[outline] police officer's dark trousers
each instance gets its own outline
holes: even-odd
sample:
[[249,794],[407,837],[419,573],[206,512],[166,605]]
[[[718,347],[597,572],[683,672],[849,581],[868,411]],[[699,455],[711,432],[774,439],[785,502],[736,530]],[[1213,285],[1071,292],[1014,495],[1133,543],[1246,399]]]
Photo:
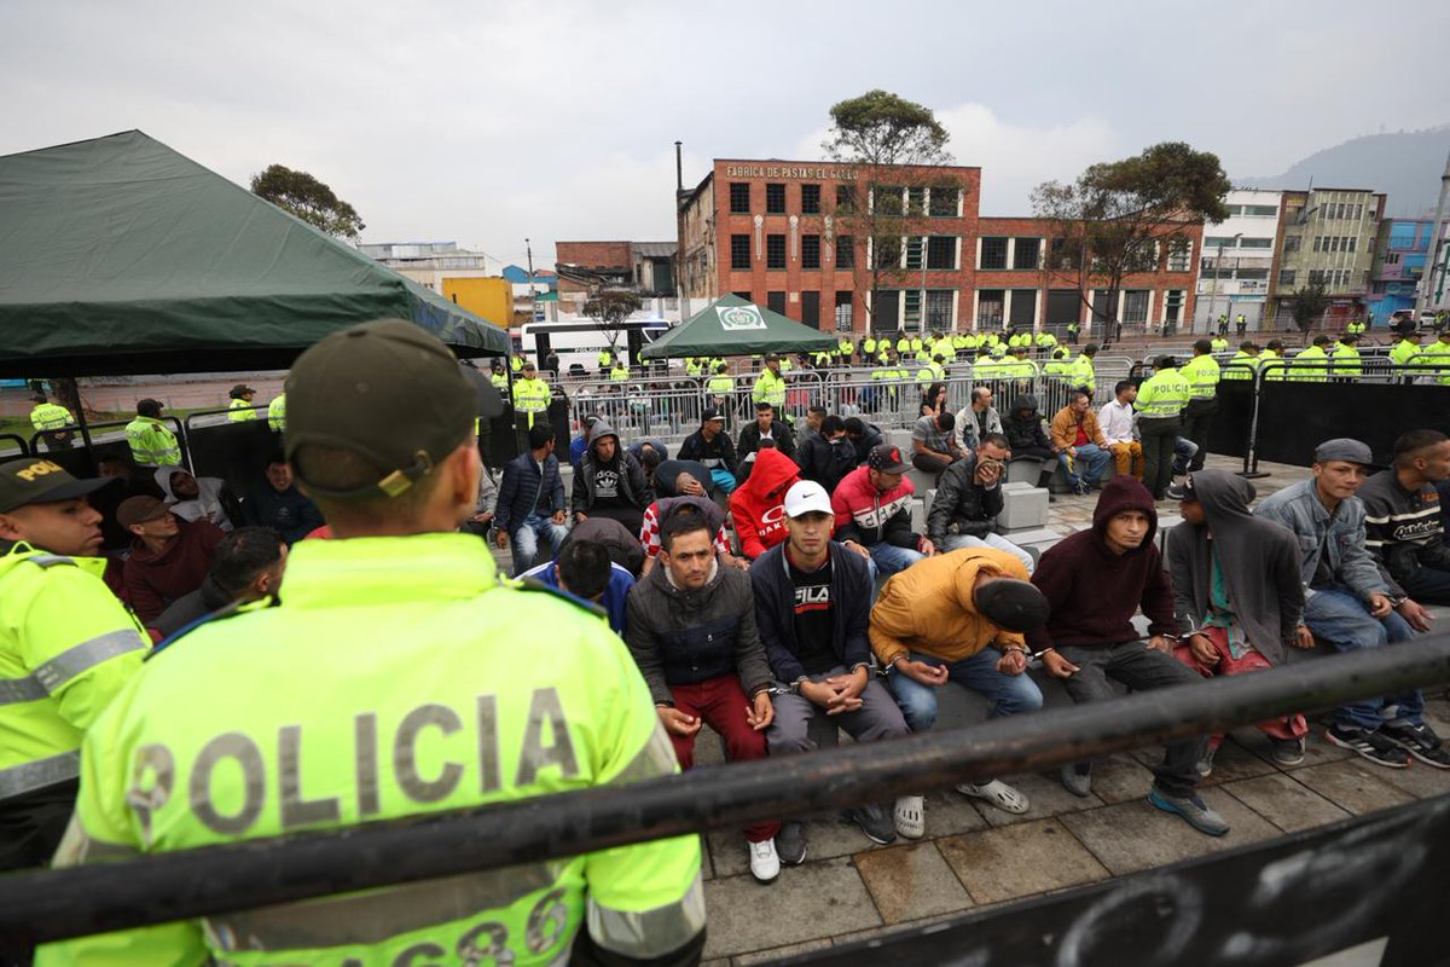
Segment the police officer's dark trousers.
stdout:
[[1200,446],[1189,467],[1190,471],[1202,470],[1208,450],[1209,438],[1215,416],[1218,410],[1217,398],[1194,399],[1189,402],[1183,413],[1183,423],[1180,435]]
[[1144,455],[1145,467],[1144,484],[1156,499],[1163,499],[1167,488],[1172,480],[1172,468],[1175,442],[1182,429],[1182,421],[1178,418],[1144,418],[1139,419],[1139,432]]

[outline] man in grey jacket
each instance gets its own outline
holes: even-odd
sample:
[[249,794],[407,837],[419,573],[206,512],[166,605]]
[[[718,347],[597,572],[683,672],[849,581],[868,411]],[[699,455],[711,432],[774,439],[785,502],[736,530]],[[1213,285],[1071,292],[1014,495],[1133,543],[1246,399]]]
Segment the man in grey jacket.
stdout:
[[[1288,527],[1297,537],[1302,556],[1301,579],[1306,589],[1305,624],[1316,637],[1328,640],[1338,651],[1349,652],[1412,640],[1415,630],[1429,630],[1429,615],[1383,575],[1366,548],[1364,505],[1356,495],[1373,460],[1369,446],[1354,439],[1338,438],[1321,443],[1315,451],[1312,478],[1279,491],[1260,503],[1255,514]],[[1326,736],[1331,743],[1353,751],[1374,763],[1393,768],[1406,768],[1411,755],[1436,768],[1450,768],[1450,752],[1423,719],[1424,698],[1419,690],[1341,705]]]
[[[659,565],[635,586],[628,597],[626,642],[654,699],[661,720],[683,769],[693,768],[695,738],[705,722],[723,738],[727,758],[737,762],[767,757],[766,730],[775,718],[771,695],[774,679],[758,632],[751,580],[747,572],[718,564],[712,527],[700,513],[676,513],[668,516],[661,527]],[[752,876],[767,883],[779,876],[780,864],[774,841],[780,822],[768,821],[746,826]]]
[[[1168,532],[1166,547],[1180,637],[1174,656],[1205,677],[1238,675],[1285,663],[1291,648],[1313,648],[1313,636],[1301,622],[1304,600],[1299,546],[1294,534],[1275,522],[1254,517],[1248,508],[1256,493],[1251,483],[1222,469],[1194,471],[1180,488],[1169,488],[1169,495],[1179,499],[1183,523]],[[1269,736],[1274,761],[1290,766],[1302,763],[1307,725],[1303,715],[1296,713],[1261,722],[1258,727]],[[1211,775],[1213,757],[1224,735],[1214,734],[1199,761],[1199,775]]]
[[1000,415],[994,406],[992,390],[984,385],[972,388],[970,404],[956,414],[953,435],[954,441],[961,450],[975,450],[981,441],[987,434],[1004,432]]

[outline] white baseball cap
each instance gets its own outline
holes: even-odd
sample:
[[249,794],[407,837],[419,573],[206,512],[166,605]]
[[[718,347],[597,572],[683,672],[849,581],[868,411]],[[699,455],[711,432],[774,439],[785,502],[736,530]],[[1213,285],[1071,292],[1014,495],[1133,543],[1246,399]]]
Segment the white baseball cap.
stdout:
[[803,480],[792,485],[786,493],[784,501],[784,510],[788,517],[797,518],[813,512],[829,514],[834,514],[829,496],[822,485],[815,481]]

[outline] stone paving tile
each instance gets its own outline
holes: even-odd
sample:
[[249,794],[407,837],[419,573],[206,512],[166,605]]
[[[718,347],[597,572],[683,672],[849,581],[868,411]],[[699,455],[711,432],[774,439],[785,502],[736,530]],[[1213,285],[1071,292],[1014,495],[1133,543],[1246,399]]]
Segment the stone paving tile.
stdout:
[[972,900],[931,841],[858,854],[855,858],[855,864],[885,923],[889,924],[962,910],[972,905]]
[[[1148,796],[1153,780],[1153,774],[1146,766],[1125,752],[1094,762],[1092,778],[1092,793],[1108,805],[1142,798]],[[1052,781],[1058,781],[1055,772],[1051,777]]]
[[1030,808],[1027,813],[1014,815],[1003,811],[981,800],[973,802],[988,824],[994,827],[1003,826],[1040,819],[1068,812],[1090,809],[1101,805],[1102,801],[1095,796],[1084,798],[1077,797],[1067,791],[1054,773],[1048,774],[1017,774],[1001,778],[1029,798]]
[[1366,763],[1361,766],[1359,758],[1295,769],[1290,773],[1292,777],[1349,812],[1357,815],[1413,801],[1414,796],[1392,784],[1392,776],[1381,773],[1398,773],[1403,770],[1392,770]]
[[977,903],[990,903],[1022,897],[1108,878],[1110,873],[1056,818],[990,829],[937,841],[937,847]]
[[830,938],[819,939],[739,956],[733,957],[733,967],[754,967],[775,962],[789,957],[830,948],[833,944]]
[[1309,723],[1309,731],[1306,737],[1305,760],[1300,766],[1285,767],[1285,771],[1292,771],[1308,767],[1354,758],[1356,754],[1351,751],[1330,744],[1324,737],[1328,722],[1311,719]]
[[838,858],[785,869],[775,884],[759,885],[749,875],[715,879],[704,886],[710,924],[704,959],[733,956],[831,937],[879,925],[883,922],[851,860]]
[[1250,739],[1248,749],[1233,738],[1227,736],[1216,753],[1212,775],[1202,781],[1201,785],[1208,786],[1273,774],[1278,771],[1274,764],[1255,753],[1261,749],[1267,756],[1269,751],[1264,738]]
[[1226,783],[1220,786],[1284,832],[1294,832],[1349,818],[1348,812],[1303,785],[1290,776],[1275,772],[1276,774]]
[[[1450,795],[1450,770],[1438,769],[1417,761],[1407,770],[1383,770],[1385,774],[1380,779],[1418,798],[1428,798],[1444,795]],[[1444,735],[1450,739],[1450,729]]]
[[1207,804],[1225,818],[1232,828],[1228,834],[1218,837],[1204,835],[1191,828],[1180,818],[1157,809],[1142,800],[1059,816],[1059,821],[1115,875],[1121,875],[1200,856],[1278,835],[1278,829],[1220,788],[1203,789],[1201,795]]
[[920,930],[933,924],[948,922],[963,915],[968,911],[960,911],[891,925],[887,925],[849,933],[835,937],[833,945],[838,947],[857,942],[878,940],[908,931]]

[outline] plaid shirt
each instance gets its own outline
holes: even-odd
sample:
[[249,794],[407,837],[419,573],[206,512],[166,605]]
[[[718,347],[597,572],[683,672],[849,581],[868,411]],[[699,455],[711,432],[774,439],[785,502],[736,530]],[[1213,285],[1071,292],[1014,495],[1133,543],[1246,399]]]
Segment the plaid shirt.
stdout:
[[[645,510],[639,540],[647,557],[652,558],[658,555],[661,548],[658,515],[658,503],[653,503]],[[718,530],[714,539],[718,553],[730,554],[731,550],[725,529],[723,525]]]

